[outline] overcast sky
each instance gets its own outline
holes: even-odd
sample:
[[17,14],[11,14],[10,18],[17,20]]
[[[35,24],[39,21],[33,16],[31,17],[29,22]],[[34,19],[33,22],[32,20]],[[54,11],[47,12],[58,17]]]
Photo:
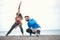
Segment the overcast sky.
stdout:
[[[60,0],[22,0],[21,11],[21,12],[23,16],[28,15],[32,18],[34,18],[38,23],[41,27],[42,30],[50,30],[54,29],[52,30],[60,29]],[[0,0],[0,31],[8,31],[10,29],[12,25],[15,21],[15,19],[14,19],[16,14],[19,3],[21,0]],[[23,20],[22,23],[23,21],[23,25],[24,31],[27,27],[27,24],[24,18]],[[18,28],[17,29],[18,31]]]

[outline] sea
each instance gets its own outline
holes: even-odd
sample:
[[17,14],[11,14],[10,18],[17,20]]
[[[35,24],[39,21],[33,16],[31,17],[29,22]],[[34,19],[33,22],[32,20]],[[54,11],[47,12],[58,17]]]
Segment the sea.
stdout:
[[[60,35],[60,30],[41,30],[40,35]],[[17,31],[14,31],[10,33],[9,36],[15,35],[14,36],[22,35],[21,32]],[[0,36],[5,36],[6,35],[8,31],[0,31]],[[29,35],[26,31],[24,34],[25,35]]]

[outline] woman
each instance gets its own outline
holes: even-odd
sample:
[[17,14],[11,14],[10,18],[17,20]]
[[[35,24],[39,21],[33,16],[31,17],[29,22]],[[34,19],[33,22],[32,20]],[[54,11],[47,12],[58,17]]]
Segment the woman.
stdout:
[[23,18],[21,12],[20,14],[20,10],[21,2],[20,2],[18,10],[17,14],[16,12],[15,22],[12,26],[11,28],[6,35],[7,37],[9,33],[10,34],[13,29],[17,27],[15,26],[19,26],[22,34],[23,34],[22,22],[21,22]]

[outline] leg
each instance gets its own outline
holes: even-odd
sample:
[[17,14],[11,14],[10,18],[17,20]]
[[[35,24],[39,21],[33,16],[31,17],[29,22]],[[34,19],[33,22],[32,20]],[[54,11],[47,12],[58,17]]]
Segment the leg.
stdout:
[[23,34],[24,33],[23,30],[22,26],[20,26],[21,33]]
[[35,36],[39,37],[40,34],[40,30],[37,30],[37,35]]
[[18,25],[15,23],[14,23],[11,28],[6,35],[7,37],[9,33],[10,35],[11,32],[15,27],[16,26]]
[[37,30],[37,34],[41,35],[40,34],[40,30]]
[[30,33],[30,37],[32,34],[33,33],[31,29],[27,29],[26,32]]

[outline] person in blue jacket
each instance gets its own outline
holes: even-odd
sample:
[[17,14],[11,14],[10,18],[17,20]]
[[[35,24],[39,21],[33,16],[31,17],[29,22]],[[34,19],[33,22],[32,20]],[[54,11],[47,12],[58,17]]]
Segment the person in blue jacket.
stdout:
[[31,36],[32,34],[36,34],[38,37],[40,34],[40,28],[41,28],[39,24],[33,19],[29,19],[31,18],[29,16],[25,16],[25,19],[28,23],[27,22],[28,28],[26,31],[31,34],[29,35]]

